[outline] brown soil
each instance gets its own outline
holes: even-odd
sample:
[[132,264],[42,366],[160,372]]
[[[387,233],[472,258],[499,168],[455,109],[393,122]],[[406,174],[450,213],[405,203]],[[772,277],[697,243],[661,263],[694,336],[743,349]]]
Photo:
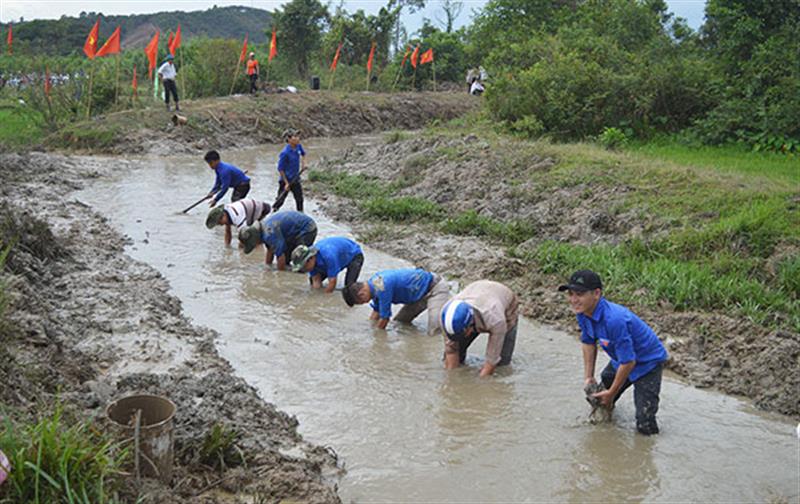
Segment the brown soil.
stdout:
[[[63,196],[110,170],[112,164],[97,158],[72,158],[46,154],[0,155],[0,198],[7,232],[16,234],[18,239],[6,266],[13,276],[12,327],[3,327],[0,361],[0,403],[20,412],[37,410],[53,396],[104,424],[104,407],[114,398],[136,392],[152,392],[166,395],[178,405],[175,420],[176,444],[176,468],[172,487],[148,480],[141,491],[147,503],[204,502],[240,502],[237,498],[260,498],[263,503],[288,499],[319,503],[340,502],[334,486],[339,470],[334,452],[304,442],[297,432],[298,421],[261,400],[256,390],[234,375],[231,366],[218,355],[214,344],[215,332],[194,326],[183,316],[180,301],[168,292],[168,283],[156,270],[123,254],[126,239],[110,226],[106,219],[81,203]],[[247,464],[223,471],[203,464],[198,454],[205,438],[217,422],[239,432],[235,442]],[[114,160],[114,169],[125,168],[125,160]]]
[[[441,205],[449,216],[470,209],[500,220],[519,218],[535,226],[537,235],[517,248],[535,247],[541,240],[551,239],[573,243],[612,243],[649,233],[650,237],[670,227],[656,216],[642,217],[642,212],[615,210],[632,189],[623,185],[598,189],[586,183],[541,191],[529,182],[515,185],[514,180],[528,180],[537,173],[555,168],[555,159],[532,156],[509,166],[487,142],[473,135],[460,138],[444,135],[429,135],[385,145],[355,148],[340,159],[330,160],[324,169],[376,177],[387,182],[401,180],[406,187],[397,194],[428,199]],[[668,367],[698,387],[716,387],[721,391],[751,398],[759,408],[800,416],[800,334],[765,328],[745,319],[720,313],[678,312],[666,304],[658,308],[631,306],[663,339],[671,355]],[[578,335],[577,323],[556,287],[565,279],[540,273],[537,266],[508,255],[506,247],[482,238],[447,235],[434,225],[421,223],[395,223],[371,220],[350,201],[334,195],[330,189],[317,183],[309,190],[330,216],[347,221],[362,240],[377,248],[410,261],[414,264],[467,282],[486,277],[506,283],[521,296],[524,313],[538,321],[555,324]]]

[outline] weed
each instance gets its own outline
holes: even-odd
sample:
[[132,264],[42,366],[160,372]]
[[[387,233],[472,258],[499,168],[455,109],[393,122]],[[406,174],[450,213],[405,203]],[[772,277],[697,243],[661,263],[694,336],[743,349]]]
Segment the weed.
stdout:
[[785,259],[778,265],[778,284],[782,289],[796,300],[800,300],[800,256],[796,255]]
[[401,142],[411,137],[407,132],[400,130],[394,130],[389,132],[384,135],[384,141],[386,145]]
[[431,156],[423,153],[412,156],[407,159],[404,164],[404,169],[409,170],[414,170],[418,171],[423,170],[429,167],[433,161]]
[[441,226],[442,231],[452,234],[474,236],[487,236],[498,240],[509,245],[517,245],[536,235],[535,227],[529,223],[521,220],[516,220],[509,222],[503,222],[484,216],[479,215],[475,210],[468,210],[455,217],[446,219]]
[[367,215],[379,219],[397,221],[410,221],[434,219],[440,216],[442,212],[441,207],[437,204],[424,199],[413,197],[402,197],[392,198],[382,196],[371,198],[364,202],[363,208]]
[[206,435],[199,453],[200,458],[200,462],[223,470],[227,467],[233,467],[237,465],[245,463],[245,458],[241,451],[235,444],[241,434],[234,429],[228,427],[221,423],[216,423]]

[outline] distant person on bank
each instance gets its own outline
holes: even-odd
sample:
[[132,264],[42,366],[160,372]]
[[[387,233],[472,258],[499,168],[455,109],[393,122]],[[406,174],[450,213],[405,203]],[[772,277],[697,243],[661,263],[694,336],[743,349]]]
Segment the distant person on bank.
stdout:
[[239,235],[239,240],[246,254],[250,253],[254,248],[263,243],[266,248],[265,264],[270,265],[275,257],[277,269],[282,271],[287,269],[288,260],[296,248],[301,245],[308,247],[312,246],[317,236],[317,226],[313,219],[305,214],[293,211],[283,211],[273,214],[264,221],[240,230]]
[[575,313],[580,327],[584,367],[584,386],[595,384],[595,368],[598,343],[612,360],[601,373],[601,381],[606,390],[594,394],[603,406],[611,408],[627,388],[633,385],[637,430],[644,435],[657,434],[659,430],[656,419],[664,363],[668,358],[668,353],[652,329],[626,307],[608,301],[603,297],[600,277],[594,271],[582,270],[574,273],[567,284],[559,286],[559,291],[567,291],[570,308]]
[[277,211],[284,203],[289,191],[293,194],[297,211],[302,213],[303,209],[303,195],[301,183],[300,172],[305,169],[305,151],[300,143],[300,131],[291,128],[284,131],[283,135],[286,145],[279,155],[277,169],[279,173],[279,179],[278,196],[274,203],[274,210]]
[[255,53],[250,51],[249,56],[247,63],[246,71],[249,79],[250,85],[250,93],[253,94],[257,92],[257,81],[259,77],[260,70],[259,63],[257,59],[255,59]]
[[339,272],[346,269],[345,282],[345,287],[357,282],[364,259],[361,247],[354,241],[344,237],[330,237],[321,240],[311,247],[300,245],[293,252],[291,258],[292,269],[297,272],[301,271],[308,273],[310,282],[313,288],[323,288],[323,282],[327,278],[328,282],[324,289],[325,293],[332,293],[335,289]]
[[234,165],[222,162],[219,153],[213,150],[206,153],[204,158],[208,165],[215,173],[215,183],[207,197],[212,198],[210,202],[209,206],[214,207],[225,195],[229,188],[233,187],[233,193],[231,198],[231,202],[235,202],[246,197],[250,190],[250,179],[244,172]]
[[428,310],[428,334],[432,335],[440,332],[439,315],[442,307],[450,297],[450,291],[447,282],[439,275],[420,269],[409,268],[383,271],[374,274],[367,282],[356,282],[346,287],[342,292],[344,301],[351,307],[357,304],[364,304],[371,301],[372,312],[369,320],[377,321],[376,326],[380,329],[385,329],[392,315],[392,304],[404,304],[395,317],[397,322],[410,323],[423,311]]
[[235,226],[239,230],[247,226],[251,226],[265,217],[270,213],[270,207],[269,203],[252,199],[247,198],[212,208],[207,217],[206,222],[207,229],[212,229],[218,225],[225,225],[225,236],[224,234],[225,245],[230,245],[232,238],[231,226]]
[[175,104],[175,110],[180,111],[177,91],[176,80],[177,71],[174,62],[174,57],[170,54],[168,54],[164,63],[159,68],[157,72],[164,86],[166,107],[167,111],[170,111],[170,93],[172,94]]
[[518,321],[518,300],[514,292],[502,283],[486,280],[479,280],[468,285],[445,304],[441,311],[441,325],[445,335],[445,369],[455,369],[465,362],[468,348],[481,333],[488,333],[485,361],[480,371],[480,377],[490,376],[498,366],[508,365],[511,361],[516,341]]

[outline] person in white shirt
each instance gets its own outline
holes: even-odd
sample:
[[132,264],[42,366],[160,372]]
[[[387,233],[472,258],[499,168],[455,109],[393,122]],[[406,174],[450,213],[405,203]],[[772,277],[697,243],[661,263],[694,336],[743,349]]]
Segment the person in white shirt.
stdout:
[[174,58],[171,54],[168,54],[164,63],[158,68],[158,74],[164,85],[165,93],[165,100],[167,111],[170,111],[169,101],[171,92],[174,99],[176,112],[180,110],[176,84],[176,77],[177,71],[173,62]]

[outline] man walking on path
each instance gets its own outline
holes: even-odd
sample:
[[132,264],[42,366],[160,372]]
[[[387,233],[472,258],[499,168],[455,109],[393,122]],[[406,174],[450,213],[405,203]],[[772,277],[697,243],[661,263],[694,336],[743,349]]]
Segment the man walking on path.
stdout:
[[363,304],[371,301],[372,312],[370,319],[376,321],[378,329],[385,329],[392,315],[391,304],[404,304],[394,319],[399,322],[410,323],[424,310],[428,309],[428,334],[433,335],[440,331],[439,315],[442,307],[451,295],[447,282],[440,276],[422,269],[409,269],[386,270],[376,273],[366,282],[356,282],[344,288],[342,292],[346,304],[351,307],[357,304]]
[[177,93],[176,80],[177,71],[174,62],[174,58],[170,53],[166,57],[166,61],[160,66],[157,72],[159,77],[162,81],[164,86],[166,107],[167,111],[170,111],[170,94],[171,92],[175,103],[175,110],[179,112],[179,101]]
[[298,246],[302,245],[309,247],[314,244],[317,234],[317,226],[312,218],[304,214],[293,211],[283,211],[272,215],[264,221],[240,230],[239,239],[246,254],[250,253],[258,244],[263,243],[266,248],[265,264],[270,265],[275,257],[277,269],[281,271],[286,269],[287,259]]
[[294,197],[297,211],[302,213],[303,209],[303,196],[300,176],[300,172],[305,169],[305,152],[300,142],[300,131],[290,128],[283,132],[283,138],[287,144],[279,155],[277,168],[280,177],[278,191],[278,196],[274,204],[274,210],[277,211],[284,203],[289,191],[291,191]]
[[309,278],[313,288],[322,288],[324,279],[328,278],[328,283],[325,289],[325,293],[331,293],[335,290],[338,273],[346,268],[345,287],[357,282],[364,259],[361,247],[354,241],[344,237],[329,237],[320,241],[314,246],[310,247],[303,245],[298,246],[293,252],[291,258],[292,269],[297,272],[301,271],[309,274]]
[[231,198],[231,202],[235,202],[245,197],[248,193],[250,189],[250,179],[244,172],[234,165],[222,162],[217,151],[213,150],[206,153],[204,158],[211,169],[215,171],[215,183],[207,197],[212,198],[209,206],[214,207],[223,198],[230,187],[235,188]]
[[596,384],[594,377],[598,342],[612,360],[601,373],[601,380],[606,390],[593,394],[604,407],[612,407],[624,391],[633,384],[637,430],[645,436],[659,433],[656,417],[658,409],[663,366],[668,357],[667,351],[652,329],[626,307],[607,301],[602,294],[602,284],[599,276],[591,270],[582,270],[574,273],[567,284],[559,286],[559,291],[568,291],[568,300],[580,326],[584,368],[584,386]]
[[441,323],[445,336],[445,369],[454,369],[464,363],[468,348],[481,332],[488,332],[488,339],[483,367],[480,372],[481,378],[491,375],[498,366],[508,365],[512,357],[516,340],[518,321],[518,301],[514,292],[502,283],[486,280],[479,280],[468,285],[445,304],[441,311]]
[[255,52],[250,52],[246,70],[250,83],[250,93],[253,94],[257,92],[257,81],[259,77],[260,71],[259,62],[255,58]]
[[212,229],[218,225],[225,225],[225,245],[230,245],[232,240],[231,225],[236,226],[237,229],[241,229],[246,226],[251,226],[262,219],[270,213],[270,205],[265,202],[246,198],[227,204],[214,207],[209,213],[206,220],[206,225],[208,229]]

